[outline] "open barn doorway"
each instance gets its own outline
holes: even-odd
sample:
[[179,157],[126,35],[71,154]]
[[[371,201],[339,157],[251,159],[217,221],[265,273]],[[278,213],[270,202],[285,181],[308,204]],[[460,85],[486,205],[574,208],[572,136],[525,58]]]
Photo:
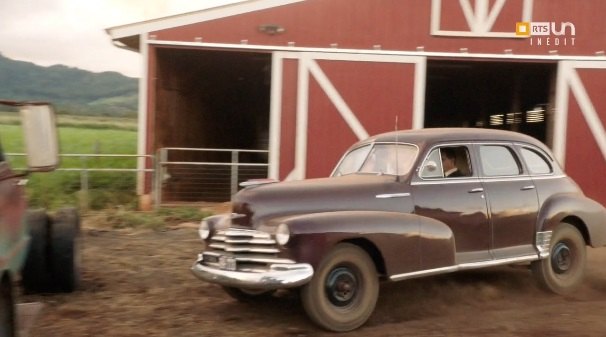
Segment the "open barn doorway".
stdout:
[[[243,163],[258,164],[267,164],[268,157],[271,71],[271,57],[269,53],[170,48],[156,48],[155,53],[155,89],[154,146],[156,150],[172,148],[164,154],[163,161],[201,163],[208,164],[173,164],[163,167],[162,180],[157,182],[161,189],[162,203],[210,201],[228,201],[234,190],[234,169],[237,182],[255,178],[267,178],[267,166],[242,165]],[[189,150],[185,149],[208,149],[204,150]]]
[[457,61],[440,59],[428,61],[425,112],[425,127],[472,127],[502,129],[520,132],[534,137],[551,146],[551,128],[557,65],[553,63],[542,63],[491,61]]

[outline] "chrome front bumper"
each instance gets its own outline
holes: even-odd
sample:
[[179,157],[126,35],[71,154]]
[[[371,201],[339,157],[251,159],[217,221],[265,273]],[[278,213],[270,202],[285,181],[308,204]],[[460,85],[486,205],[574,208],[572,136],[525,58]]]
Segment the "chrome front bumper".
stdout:
[[307,264],[271,264],[267,270],[262,272],[249,272],[234,270],[226,270],[203,264],[202,260],[198,259],[191,269],[194,275],[200,279],[209,282],[231,287],[270,290],[298,287],[309,282],[313,275],[313,269],[311,265]]

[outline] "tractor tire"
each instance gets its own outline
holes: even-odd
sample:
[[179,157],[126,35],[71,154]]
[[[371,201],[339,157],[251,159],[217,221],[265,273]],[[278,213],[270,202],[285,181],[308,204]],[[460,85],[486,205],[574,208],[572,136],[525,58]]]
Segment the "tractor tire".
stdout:
[[80,252],[78,248],[79,244],[80,223],[78,213],[72,209],[62,209],[57,212],[53,218],[50,233],[50,252],[49,256],[52,281],[52,291],[57,292],[68,293],[77,289],[80,281]]
[[25,293],[38,293],[51,291],[49,287],[51,275],[48,263],[49,247],[48,243],[49,233],[49,220],[48,216],[44,210],[28,210],[26,217],[26,222],[29,228],[30,240],[29,249],[25,263],[21,273],[22,283]]

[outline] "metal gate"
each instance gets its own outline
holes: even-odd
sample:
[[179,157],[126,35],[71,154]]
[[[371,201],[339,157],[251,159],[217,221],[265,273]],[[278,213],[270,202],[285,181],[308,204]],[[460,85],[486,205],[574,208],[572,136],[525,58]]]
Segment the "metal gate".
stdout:
[[157,205],[177,204],[191,202],[222,202],[229,201],[238,190],[240,183],[252,179],[268,178],[268,150],[189,148],[162,148],[158,151],[155,174],[155,192]]

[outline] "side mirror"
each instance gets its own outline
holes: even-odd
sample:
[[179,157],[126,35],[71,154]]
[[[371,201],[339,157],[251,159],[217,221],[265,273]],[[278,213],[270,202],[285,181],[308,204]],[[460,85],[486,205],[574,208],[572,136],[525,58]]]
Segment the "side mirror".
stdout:
[[47,104],[39,105],[24,105],[20,106],[20,111],[24,136],[25,147],[27,158],[28,170],[36,172],[53,171],[59,164],[59,159],[58,140],[55,119],[55,114],[53,108]]

